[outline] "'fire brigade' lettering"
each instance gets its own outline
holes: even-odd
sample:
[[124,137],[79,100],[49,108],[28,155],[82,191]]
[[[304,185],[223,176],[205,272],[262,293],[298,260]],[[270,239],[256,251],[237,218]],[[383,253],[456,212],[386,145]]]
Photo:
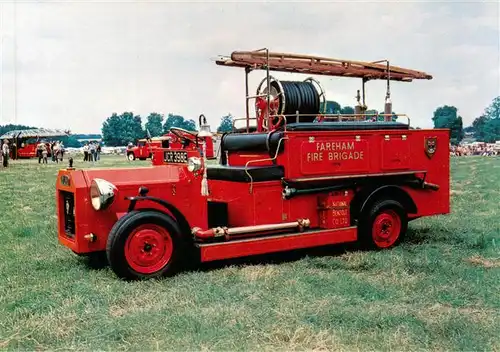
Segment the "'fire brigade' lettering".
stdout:
[[314,152],[312,153],[307,153],[307,160],[308,162],[313,161],[322,161],[323,159],[323,153],[320,153]]
[[352,152],[329,152],[328,155],[328,160],[362,160],[363,158],[363,151],[359,152],[356,151]]

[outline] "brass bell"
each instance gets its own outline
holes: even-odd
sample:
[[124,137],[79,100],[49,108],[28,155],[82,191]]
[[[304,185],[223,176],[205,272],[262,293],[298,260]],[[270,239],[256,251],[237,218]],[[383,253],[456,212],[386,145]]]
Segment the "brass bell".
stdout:
[[202,113],[199,117],[199,121],[200,129],[197,135],[197,136],[201,138],[208,137],[212,137],[213,135],[210,130],[210,126],[207,122],[206,118]]

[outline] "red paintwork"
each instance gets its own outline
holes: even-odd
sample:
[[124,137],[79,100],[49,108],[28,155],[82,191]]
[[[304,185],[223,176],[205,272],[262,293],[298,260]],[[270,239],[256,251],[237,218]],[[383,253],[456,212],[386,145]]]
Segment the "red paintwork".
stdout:
[[[146,185],[150,190],[149,194],[167,199],[173,202],[179,211],[183,213],[189,223],[202,228],[207,228],[207,213],[206,200],[192,204],[191,200],[199,197],[201,186],[201,180],[185,168],[174,165],[164,165],[152,167],[112,169],[66,170],[60,170],[57,185],[58,191],[67,191],[75,194],[75,212],[76,234],[74,240],[65,235],[62,197],[58,193],[57,209],[59,216],[58,221],[59,241],[77,253],[85,253],[96,251],[105,250],[107,237],[112,227],[122,213],[126,212],[129,204],[125,197],[137,195],[139,186]],[[93,178],[103,178],[113,183],[119,189],[114,201],[109,208],[96,212],[91,205],[89,193],[89,188]],[[146,201],[137,203],[137,209],[146,208],[151,208],[164,211],[163,207],[154,202]],[[97,238],[96,242],[90,242],[82,236],[90,233],[96,234]],[[62,175],[69,175],[71,183],[69,187],[61,183]]]
[[349,228],[325,230],[308,233],[300,233],[293,235],[278,235],[261,238],[241,240],[219,244],[205,244],[199,245],[201,252],[201,261],[204,262],[255,255],[305,248],[343,243],[356,241],[357,237],[357,231],[355,227],[349,227]]
[[136,159],[141,159],[143,160],[149,158],[153,155],[155,149],[162,148],[162,140],[154,140],[140,139],[137,145],[127,149],[127,155],[133,154]]
[[[390,191],[382,191],[386,197],[397,197],[406,209],[410,220],[419,217],[450,213],[450,175],[449,130],[441,129],[419,130],[412,129],[364,130],[359,125],[358,130],[326,131],[283,131],[282,150],[272,162],[270,152],[256,152],[237,145],[229,152],[224,151],[227,161],[227,167],[277,165],[284,169],[283,180],[251,182],[208,179],[209,196],[202,195],[204,171],[204,162],[201,170],[190,172],[185,161],[192,157],[202,158],[202,147],[200,143],[183,144],[173,133],[168,148],[154,148],[152,167],[121,169],[60,170],[57,181],[58,240],[78,254],[106,250],[107,236],[119,217],[125,216],[131,203],[126,197],[136,197],[141,186],[149,188],[147,196],[154,197],[168,203],[171,209],[150,200],[136,202],[135,210],[154,209],[172,216],[179,226],[181,234],[199,253],[201,261],[208,261],[354,241],[358,238],[358,223],[366,219],[368,211],[362,214],[361,209],[373,191],[383,185],[392,187]],[[129,262],[143,274],[153,273],[166,264],[172,254],[169,249],[172,242],[170,234],[150,227],[132,234],[125,250],[128,254]],[[386,211],[376,217],[372,230],[373,241],[380,248],[390,247],[395,242],[403,224],[397,214]],[[89,188],[94,178],[102,178],[116,186],[114,201],[104,210],[94,211],[90,201]],[[290,188],[285,189],[284,181],[303,185],[305,181],[316,184],[324,181],[340,180],[344,188],[313,193],[309,189],[289,199],[284,197],[283,191],[292,192]],[[75,194],[75,234],[68,236],[65,232],[63,191]],[[261,131],[281,122],[277,120],[267,121],[267,99],[256,98],[257,130]],[[164,250],[152,255],[155,259],[150,262],[141,250],[147,235]],[[405,175],[417,176],[426,183],[401,184],[386,177],[400,178]],[[206,137],[207,159],[214,156],[213,139]],[[301,223],[293,229],[283,230],[268,225],[284,224],[293,227],[295,222]],[[269,105],[271,115],[276,109],[278,99],[273,99]],[[227,217],[227,221],[220,225],[214,225],[218,221]],[[346,186],[348,180],[357,180],[356,184]],[[400,73],[401,77],[414,74],[408,71]],[[219,172],[218,177],[225,179],[229,175]],[[137,263],[147,264],[139,268]]]
[[137,228],[127,239],[125,246],[125,256],[131,267],[140,274],[151,274],[163,268],[169,261],[173,253],[173,246],[172,239],[167,230],[160,226],[152,224],[145,224]]
[[327,194],[322,194],[318,197],[319,223],[319,227],[328,229],[346,227],[350,226],[350,212],[349,205],[354,195],[353,190],[348,190],[341,192],[334,192]]
[[[33,158],[37,157],[37,148],[40,143],[41,142],[36,142],[34,143],[25,143],[24,147],[19,147],[17,150],[17,158]],[[50,143],[45,143],[47,148],[49,158],[51,155]]]
[[390,210],[386,210],[378,215],[375,219],[373,224],[372,233],[373,239],[376,244],[379,248],[386,248],[392,246],[397,240],[399,236],[401,229],[401,220],[396,212]]
[[[155,167],[117,169],[60,170],[57,185],[58,191],[74,192],[76,200],[75,209],[76,235],[74,240],[64,235],[63,216],[59,215],[59,239],[61,243],[78,253],[105,250],[108,233],[116,220],[126,212],[129,204],[125,197],[137,195],[138,188],[143,185],[149,188],[149,195],[163,199],[177,208],[185,217],[191,228],[208,229],[207,210],[207,201],[222,201],[228,203],[228,227],[232,227],[278,223],[304,218],[309,219],[311,229],[322,227],[317,194],[299,196],[288,200],[282,199],[282,186],[280,181],[255,182],[251,194],[249,183],[209,180],[210,197],[200,196],[202,172],[190,173],[185,164],[163,165],[163,149],[158,149],[154,159]],[[288,132],[284,152],[278,156],[277,163],[285,166],[285,178],[298,179],[305,177],[349,177],[362,174],[371,175],[412,170],[427,172],[426,182],[440,185],[439,191],[413,189],[406,186],[401,187],[413,198],[418,210],[409,218],[449,213],[449,169],[448,130],[411,130],[407,131],[365,131],[315,132],[315,142],[309,142],[310,132]],[[96,211],[90,206],[89,189],[92,178],[102,178],[114,184],[119,190],[113,205],[104,210]],[[363,152],[363,159],[339,161],[340,165],[323,160],[317,160],[307,153],[326,153],[318,143],[343,143],[354,143],[353,151],[347,153]],[[431,160],[425,153],[424,140],[425,136],[437,137],[438,147]],[[152,208],[165,211],[160,205],[147,201],[137,203],[137,208]],[[70,175],[71,183],[70,187],[60,184],[61,175]],[[82,237],[93,232],[97,237],[96,242],[90,242]],[[200,156],[196,150],[188,150],[188,156]],[[230,155],[231,165],[236,165],[237,158]],[[327,223],[335,228],[335,222],[327,217]],[[58,210],[62,205],[62,199],[58,197]],[[403,134],[407,136],[405,143],[400,139]],[[389,144],[391,140],[397,145],[398,149]],[[386,141],[383,135],[390,135],[391,139]],[[241,152],[239,158],[249,153]],[[360,142],[354,141],[359,134]],[[256,155],[257,160],[263,155]],[[321,239],[316,244],[322,244]],[[262,251],[255,249],[255,253]]]
[[[279,107],[279,99],[277,98],[270,100],[269,105],[269,114],[267,113],[268,107],[267,103],[267,99],[259,96],[256,100],[255,105],[257,113],[257,132],[261,132],[265,131],[264,126],[268,125],[267,124],[266,118],[268,115],[272,116],[276,115]],[[283,117],[278,117],[280,118],[270,119],[268,128],[267,130],[272,130],[279,126],[283,120]]]

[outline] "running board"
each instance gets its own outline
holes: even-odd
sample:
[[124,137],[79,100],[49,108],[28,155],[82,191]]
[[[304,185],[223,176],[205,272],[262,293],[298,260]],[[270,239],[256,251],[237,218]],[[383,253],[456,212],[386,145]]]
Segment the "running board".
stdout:
[[353,242],[357,240],[357,226],[343,228],[312,231],[277,235],[229,241],[218,243],[199,244],[195,245],[200,249],[200,254],[201,262],[220,260],[241,257],[285,251],[304,248],[308,248],[349,242]]

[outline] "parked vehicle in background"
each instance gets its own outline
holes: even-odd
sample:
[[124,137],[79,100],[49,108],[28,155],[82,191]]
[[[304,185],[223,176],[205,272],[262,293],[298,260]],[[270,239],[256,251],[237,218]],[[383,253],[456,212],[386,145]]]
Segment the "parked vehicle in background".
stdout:
[[46,129],[41,128],[39,129],[16,130],[8,132],[1,136],[0,137],[1,140],[8,139],[11,147],[11,159],[24,158],[33,158],[38,157],[37,149],[40,143],[46,143],[49,158],[51,154],[50,142],[69,135],[67,131]]
[[136,145],[129,146],[126,151],[127,155],[127,158],[131,161],[138,159],[141,160],[145,160],[152,157],[153,153],[156,148],[168,148],[169,146],[170,136],[166,135],[164,136],[149,138],[139,139]]

